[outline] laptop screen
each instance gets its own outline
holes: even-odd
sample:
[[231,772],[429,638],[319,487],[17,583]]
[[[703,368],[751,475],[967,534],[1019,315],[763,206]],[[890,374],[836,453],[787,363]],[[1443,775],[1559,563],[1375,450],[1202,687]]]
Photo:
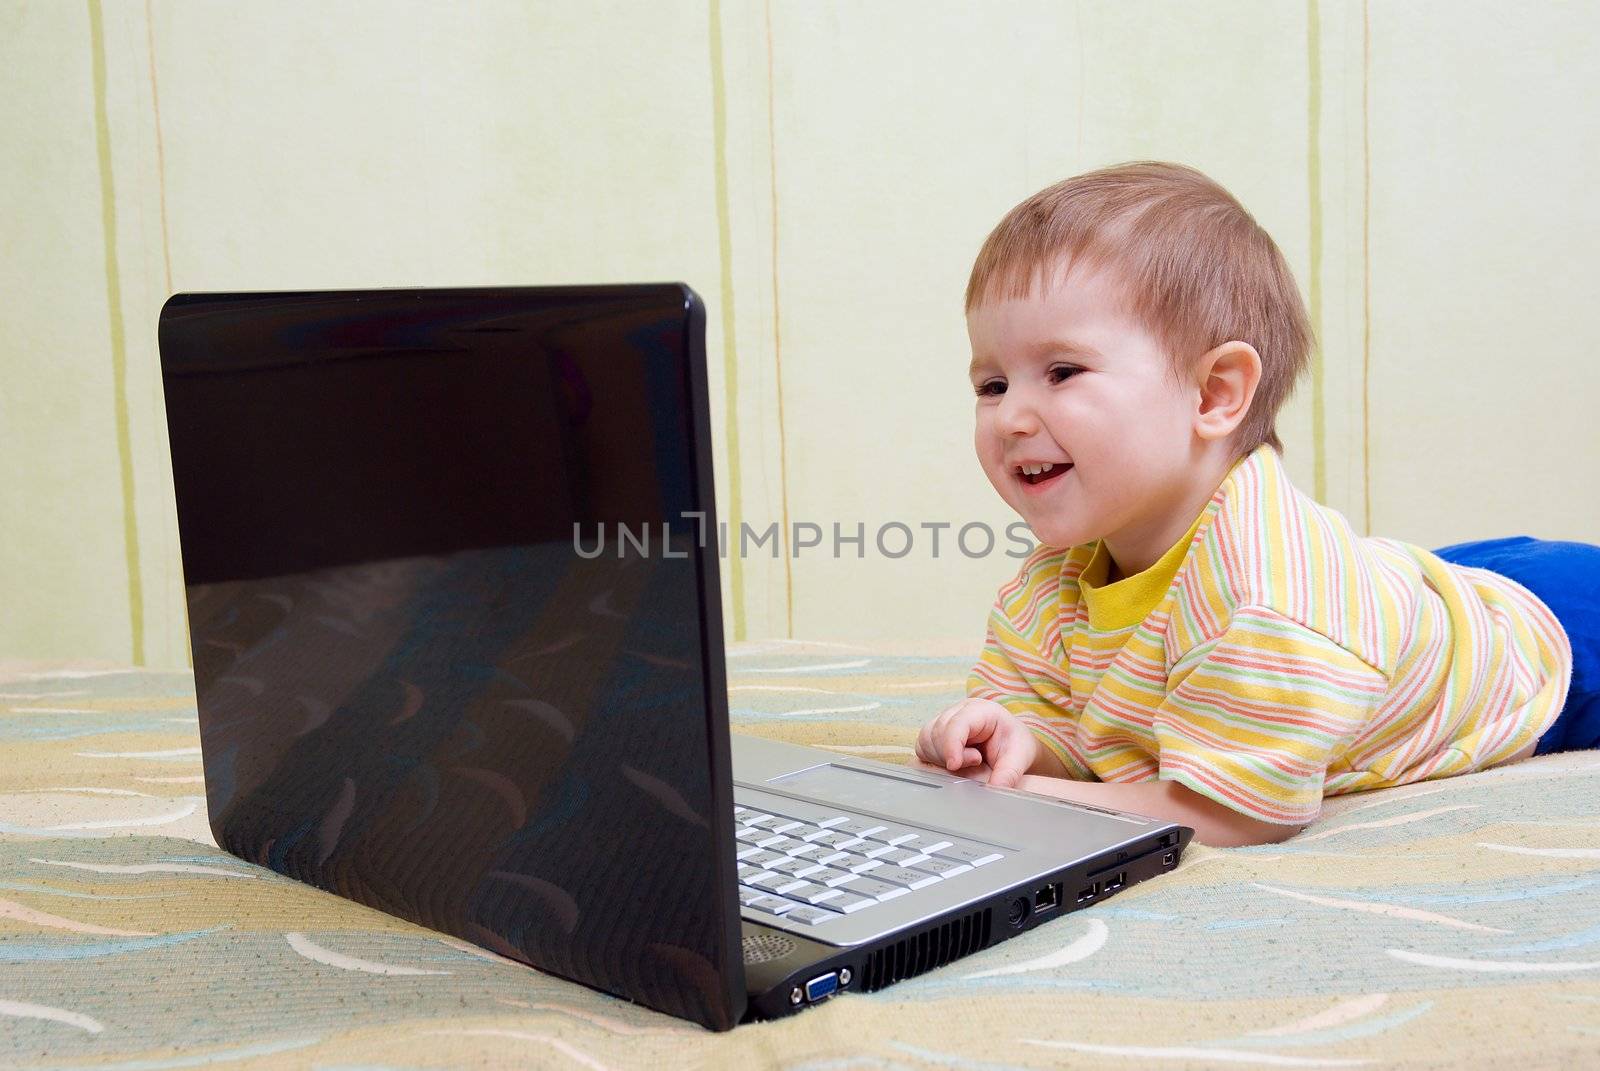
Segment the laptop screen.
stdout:
[[243,858],[562,976],[719,1029],[737,1023],[745,997],[734,886],[728,747],[714,542],[698,538],[714,514],[706,422],[703,307],[686,286],[178,295],[162,310],[160,345],[211,826],[220,846]]

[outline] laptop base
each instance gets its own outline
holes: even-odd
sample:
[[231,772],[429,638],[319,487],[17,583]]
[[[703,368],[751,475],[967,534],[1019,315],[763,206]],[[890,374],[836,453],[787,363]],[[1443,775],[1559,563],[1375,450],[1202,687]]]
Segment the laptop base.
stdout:
[[871,992],[944,966],[954,960],[1002,942],[1066,914],[1087,907],[1141,881],[1176,868],[1190,837],[1176,832],[1168,832],[1133,851],[1117,851],[1064,868],[1027,886],[1000,891],[977,903],[881,941],[843,949],[744,919],[742,944],[749,997],[744,1022],[778,1019],[846,992]]

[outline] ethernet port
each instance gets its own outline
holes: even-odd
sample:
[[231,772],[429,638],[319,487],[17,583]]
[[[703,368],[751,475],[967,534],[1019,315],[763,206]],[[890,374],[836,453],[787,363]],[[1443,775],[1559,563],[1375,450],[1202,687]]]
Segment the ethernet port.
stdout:
[[1058,905],[1060,898],[1060,886],[1056,884],[1049,884],[1039,889],[1034,895],[1033,908],[1034,912],[1041,912],[1052,909]]

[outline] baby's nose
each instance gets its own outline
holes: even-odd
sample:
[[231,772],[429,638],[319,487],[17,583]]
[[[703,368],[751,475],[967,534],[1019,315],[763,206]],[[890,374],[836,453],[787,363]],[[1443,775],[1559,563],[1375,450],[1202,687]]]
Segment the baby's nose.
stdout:
[[1037,428],[1037,419],[1032,406],[1021,400],[1013,402],[1009,393],[999,407],[998,426],[1004,433],[1012,435],[1027,435]]

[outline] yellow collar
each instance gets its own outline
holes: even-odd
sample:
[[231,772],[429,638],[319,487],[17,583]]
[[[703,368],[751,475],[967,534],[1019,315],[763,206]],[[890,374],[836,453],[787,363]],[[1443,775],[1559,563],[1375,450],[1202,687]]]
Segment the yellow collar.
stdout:
[[1212,512],[1214,501],[1209,502],[1186,534],[1175,543],[1159,560],[1144,570],[1110,584],[1104,584],[1111,562],[1103,540],[1096,541],[1092,556],[1078,577],[1080,598],[1087,609],[1090,627],[1099,630],[1113,630],[1131,627],[1143,621],[1162,601],[1187,555],[1196,532]]

